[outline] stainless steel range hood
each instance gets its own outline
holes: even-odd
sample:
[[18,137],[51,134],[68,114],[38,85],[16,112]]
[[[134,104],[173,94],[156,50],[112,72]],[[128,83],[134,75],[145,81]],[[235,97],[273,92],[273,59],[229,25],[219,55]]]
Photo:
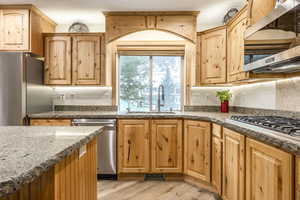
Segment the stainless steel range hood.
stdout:
[[286,1],[279,0],[273,11],[267,16],[257,23],[248,28],[245,33],[245,63],[244,70],[253,72],[254,73],[292,73],[300,71],[300,0],[284,0]]

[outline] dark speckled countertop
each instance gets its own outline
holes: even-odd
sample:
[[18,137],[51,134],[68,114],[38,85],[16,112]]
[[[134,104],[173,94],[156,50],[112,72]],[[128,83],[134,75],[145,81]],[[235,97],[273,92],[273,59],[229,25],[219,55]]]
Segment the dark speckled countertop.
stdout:
[[13,193],[27,183],[31,182],[67,156],[87,143],[102,132],[102,127],[32,127],[24,126],[20,127],[14,126],[0,126],[0,198],[6,195]]
[[285,135],[271,133],[267,130],[256,127],[252,127],[245,124],[240,124],[230,120],[231,115],[263,115],[263,113],[254,113],[256,112],[249,113],[229,112],[231,113],[209,112],[201,112],[197,111],[193,112],[178,112],[174,114],[166,114],[164,113],[160,114],[154,113],[125,113],[102,111],[57,111],[55,112],[50,112],[38,114],[34,114],[29,117],[32,118],[46,118],[56,119],[63,118],[67,119],[84,118],[99,118],[106,119],[110,118],[125,119],[155,119],[160,118],[167,119],[178,118],[185,119],[206,121],[215,123],[223,126],[230,129],[238,132],[248,137],[273,146],[295,155],[300,156],[300,137],[298,141],[284,136]]

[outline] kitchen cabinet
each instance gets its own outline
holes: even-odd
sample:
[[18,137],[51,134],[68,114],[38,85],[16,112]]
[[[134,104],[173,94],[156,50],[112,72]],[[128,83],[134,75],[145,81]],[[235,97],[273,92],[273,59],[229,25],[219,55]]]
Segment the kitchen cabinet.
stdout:
[[56,36],[52,37],[49,37],[45,38],[45,43],[46,47],[45,54],[45,63],[44,68],[45,72],[45,84],[50,85],[70,85],[72,80],[71,77],[71,38],[66,36]]
[[296,193],[295,191],[296,195],[295,193],[295,199],[300,199],[300,157],[296,157],[295,166],[296,164],[295,170],[296,170],[295,174],[296,180],[296,186],[295,184],[296,191],[295,189]]
[[250,25],[252,25],[258,22],[263,18],[266,16],[275,8],[276,4],[276,0],[249,0],[249,8],[248,13],[250,21]]
[[72,56],[73,60],[72,64],[73,76],[73,84],[78,85],[96,85],[100,84],[100,70],[101,66],[100,59],[101,55],[100,54],[100,45],[101,41],[100,37],[92,36],[74,36],[73,39],[73,45]]
[[211,124],[207,122],[194,121],[188,120],[184,120],[184,148],[185,146],[184,155],[184,169],[185,174],[204,181],[210,182],[211,170]]
[[83,33],[79,34],[75,33],[57,33],[53,34],[45,34],[46,55],[45,60],[45,84],[50,85],[105,85],[105,80],[104,54],[105,50],[104,39],[104,34],[100,33]]
[[196,33],[197,17],[200,12],[188,11],[178,11],[172,12],[104,12],[105,17],[106,21],[106,42],[109,43],[119,38],[131,33],[140,31],[151,30],[156,30],[170,32],[182,37],[194,43],[196,40]]
[[293,157],[292,155],[272,147],[256,141],[252,139],[247,138],[246,143],[246,164],[247,168],[246,175],[246,200],[257,200],[255,199],[264,200],[274,199],[281,200],[293,200],[293,183],[294,181],[293,176]]
[[151,164],[152,162],[151,172],[156,173],[182,173],[183,163],[182,155],[183,151],[183,145],[182,124],[182,120],[152,120],[151,125]]
[[96,161],[97,147],[97,141],[98,140],[94,139],[87,144],[86,145],[86,150],[84,154],[79,155],[79,150],[77,150],[68,156],[44,173],[38,178],[24,186],[19,190],[15,193],[6,198],[0,198],[2,200],[63,200],[97,200],[97,165]]
[[226,83],[226,72],[227,62],[226,58],[227,38],[226,25],[221,27],[216,28],[197,34],[200,38],[200,56],[199,60],[200,64],[200,72],[201,74],[200,79],[202,84],[207,84]]
[[1,10],[1,44],[0,49],[3,50],[25,50],[29,49],[29,10],[27,9],[3,9],[5,10]]
[[[182,138],[182,120],[152,120],[130,119],[122,119],[118,121],[118,173],[182,173],[182,153],[183,149]],[[151,140],[151,146],[149,145]]]
[[118,123],[118,173],[148,173],[150,170],[150,120],[119,120]]
[[72,123],[71,119],[30,119],[30,125],[33,126],[71,126],[72,124]]
[[28,52],[33,53],[40,56],[43,56],[43,39],[42,32],[54,32],[55,30],[56,24],[35,7],[31,5],[0,5],[0,51],[17,51]]
[[223,128],[223,169],[222,186],[223,184],[222,192],[222,196],[224,200],[238,200],[245,199],[245,136],[241,135],[240,134],[226,128]]
[[227,26],[227,33],[228,37],[227,42],[227,82],[233,82],[242,80],[247,79],[249,78],[249,74],[248,72],[244,72],[243,65],[244,67],[244,33],[248,25],[247,9],[246,8],[248,7],[244,7],[229,23]]
[[212,186],[216,189],[220,196],[222,193],[222,162],[223,158],[222,154],[223,140],[222,132],[222,128],[220,125],[214,124],[212,126],[212,159],[211,163],[212,167],[211,176],[211,182]]

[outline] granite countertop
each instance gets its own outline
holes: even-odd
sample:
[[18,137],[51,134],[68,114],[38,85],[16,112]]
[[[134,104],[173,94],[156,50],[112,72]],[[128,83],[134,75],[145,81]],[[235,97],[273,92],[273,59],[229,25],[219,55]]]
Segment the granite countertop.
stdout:
[[[300,137],[298,141],[287,137],[274,134],[270,134],[270,131],[266,131],[266,129],[255,127],[251,127],[245,124],[236,123],[229,118],[233,115],[264,115],[264,113],[259,113],[255,112],[247,113],[232,112],[228,113],[212,112],[202,112],[198,111],[192,112],[176,112],[175,114],[155,113],[126,113],[103,111],[57,111],[55,112],[50,112],[30,115],[30,118],[36,119],[43,118],[53,118],[57,119],[62,118],[70,119],[79,118],[97,118],[102,119],[106,118],[133,119],[131,118],[142,119],[151,119],[160,118],[169,119],[180,118],[185,119],[206,121],[215,123],[220,125],[224,127],[238,132],[248,137],[273,146],[295,155],[300,156]],[[267,113],[268,116],[271,113]]]
[[86,144],[102,132],[102,127],[37,127],[19,126],[21,127],[13,126],[0,126],[0,197],[1,197],[14,192],[25,184],[31,182],[59,162],[83,145]]

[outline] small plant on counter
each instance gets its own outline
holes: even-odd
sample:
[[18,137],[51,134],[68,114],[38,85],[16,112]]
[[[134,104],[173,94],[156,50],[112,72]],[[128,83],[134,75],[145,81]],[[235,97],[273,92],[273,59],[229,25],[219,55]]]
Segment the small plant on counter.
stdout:
[[230,90],[226,90],[222,91],[218,91],[216,96],[220,99],[221,103],[221,112],[226,113],[230,112],[229,111],[229,101],[232,97],[232,93],[231,95]]

